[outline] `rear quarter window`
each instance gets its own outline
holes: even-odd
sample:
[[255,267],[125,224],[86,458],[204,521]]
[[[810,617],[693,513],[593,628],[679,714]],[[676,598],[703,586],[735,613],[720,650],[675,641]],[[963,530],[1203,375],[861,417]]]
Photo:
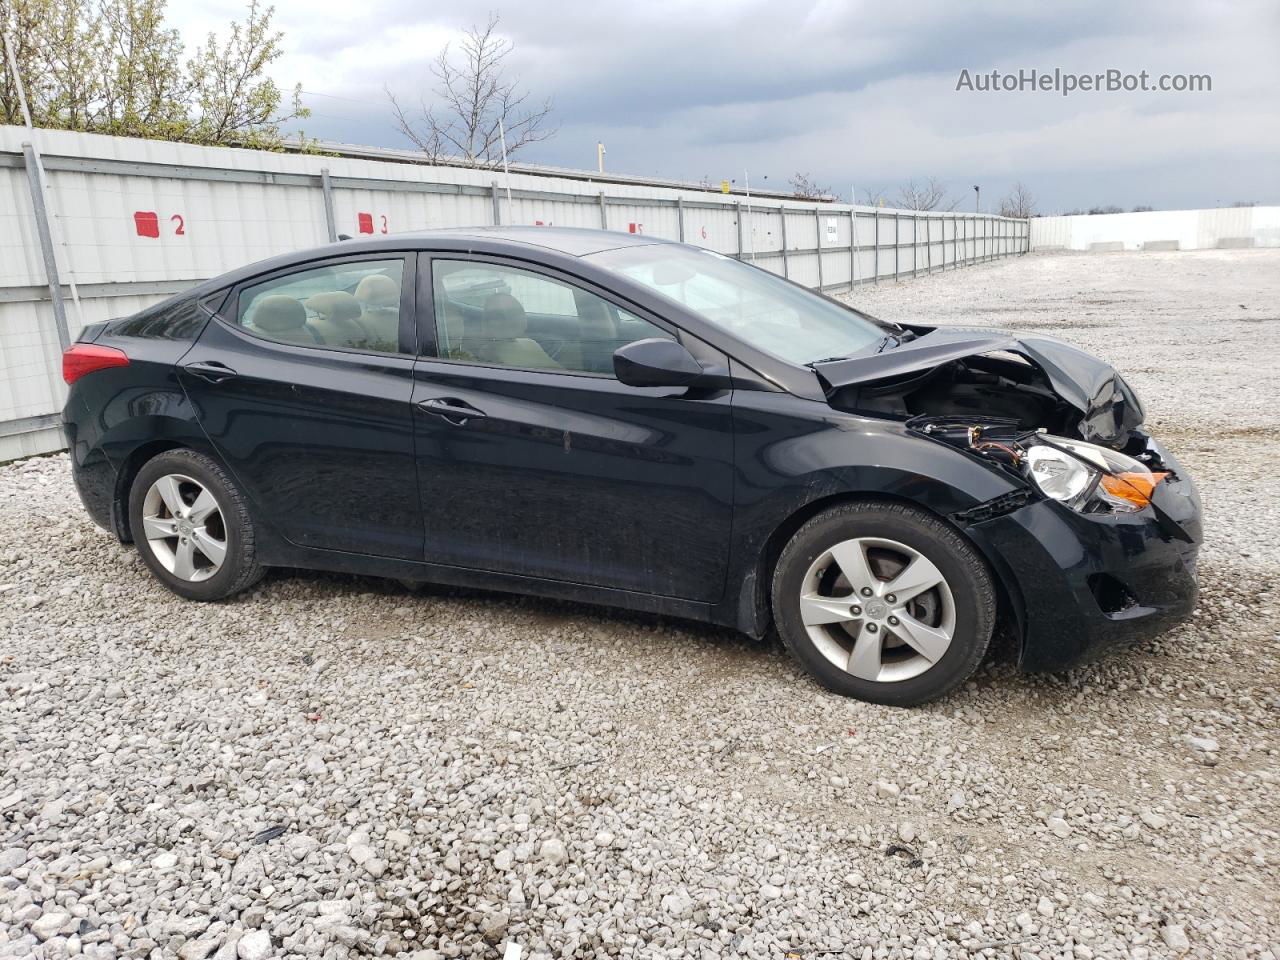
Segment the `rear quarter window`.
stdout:
[[104,335],[173,341],[194,341],[209,318],[209,314],[195,298],[163,303],[143,310],[131,316],[107,322]]

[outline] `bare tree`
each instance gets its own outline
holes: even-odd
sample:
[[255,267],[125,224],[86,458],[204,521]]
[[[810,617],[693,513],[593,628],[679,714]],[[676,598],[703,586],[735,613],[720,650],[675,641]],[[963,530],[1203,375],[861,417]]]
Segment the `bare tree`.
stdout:
[[831,196],[831,188],[827,186],[819,186],[808,173],[797,173],[789,179],[789,184],[795,197],[799,199],[825,199]]
[[855,203],[860,203],[863,205],[877,207],[883,207],[887,206],[890,188],[885,187],[875,187],[871,188],[865,188],[860,191],[863,198],[860,202],[855,198]]
[[954,210],[959,205],[959,199],[948,203],[945,186],[934,177],[930,177],[919,185],[914,179],[909,181],[899,189],[898,206],[904,209],[925,211],[938,209],[948,211]]
[[440,51],[431,69],[438,84],[433,92],[440,103],[432,107],[421,101],[417,115],[411,118],[394,95],[387,89],[399,130],[432,160],[460,159],[475,167],[500,167],[502,159],[502,132],[505,128],[507,157],[532,144],[550,138],[557,130],[544,126],[553,108],[550,97],[534,107],[525,107],[529,95],[508,78],[504,62],[514,48],[510,41],[496,34],[500,19],[493,14],[483,28],[474,25],[462,36],[458,59],[453,57],[448,44]]
[[1020,219],[1027,219],[1035,214],[1035,198],[1020,180],[1014,184],[1010,192],[999,202],[999,216]]

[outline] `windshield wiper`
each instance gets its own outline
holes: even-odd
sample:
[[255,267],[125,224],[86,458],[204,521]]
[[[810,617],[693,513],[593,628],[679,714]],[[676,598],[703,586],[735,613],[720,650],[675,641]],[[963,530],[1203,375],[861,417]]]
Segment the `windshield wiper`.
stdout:
[[896,347],[902,343],[901,337],[895,334],[891,334],[882,337],[875,351],[876,354],[882,353],[887,348],[891,345]]
[[[902,328],[899,332],[885,335],[874,346],[854,352],[859,355],[869,351],[873,355],[881,353],[891,346],[896,347],[917,337],[913,330]],[[812,367],[822,364],[835,362],[850,359],[852,355],[842,355],[811,361],[805,365]]]

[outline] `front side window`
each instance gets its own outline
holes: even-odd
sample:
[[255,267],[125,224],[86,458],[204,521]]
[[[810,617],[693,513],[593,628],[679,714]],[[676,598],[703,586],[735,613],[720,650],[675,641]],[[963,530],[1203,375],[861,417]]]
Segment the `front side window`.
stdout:
[[432,267],[438,350],[439,357],[489,365],[607,375],[613,375],[613,352],[629,342],[656,337],[674,339],[668,332],[590,292],[555,279],[521,269],[482,262],[434,260]]
[[668,244],[621,247],[591,255],[587,258],[671,299],[755,347],[792,363],[803,364],[847,356],[880,343],[886,332],[865,317],[768,272],[710,251]]
[[266,339],[289,343],[387,353],[399,353],[399,321],[404,259],[396,258],[335,263],[276,277],[240,291],[236,320],[244,329]]

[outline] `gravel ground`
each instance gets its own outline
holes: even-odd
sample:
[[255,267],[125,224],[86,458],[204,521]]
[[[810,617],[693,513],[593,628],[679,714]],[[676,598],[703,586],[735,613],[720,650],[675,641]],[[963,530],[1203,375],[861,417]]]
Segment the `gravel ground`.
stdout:
[[529,957],[967,957],[1280,957],[1280,738],[1275,587],[1280,520],[1271,484],[1280,453],[1280,250],[1244,252],[1033,257],[858,292],[857,301],[888,319],[1050,329],[1117,362],[1146,399],[1152,422],[1197,475],[1210,511],[1199,615],[1165,637],[1066,676],[1024,677],[998,655],[961,691],[925,709],[902,711],[840,699],[817,688],[781,653],[718,629],[546,601],[438,589],[414,595],[381,580],[278,572],[234,603],[186,604],[158,587],[135,556],[86,520],[62,456],[0,466],[0,956],[242,958],[322,956],[496,957],[510,941]]

